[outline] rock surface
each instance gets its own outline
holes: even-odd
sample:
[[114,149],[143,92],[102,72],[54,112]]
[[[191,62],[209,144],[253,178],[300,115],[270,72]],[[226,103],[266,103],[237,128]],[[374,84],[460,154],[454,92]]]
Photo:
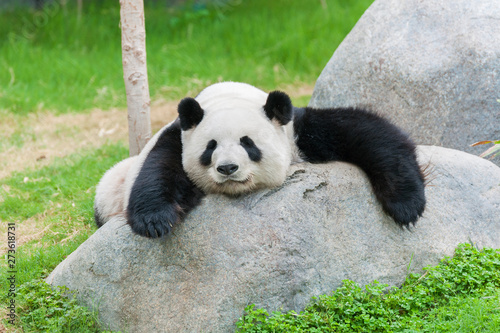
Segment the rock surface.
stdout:
[[282,187],[256,192],[237,199],[212,195],[165,239],[149,239],[134,235],[122,219],[110,220],[55,269],[46,280],[53,285],[64,285],[79,292],[79,298],[83,303],[97,308],[103,323],[111,329],[131,332],[232,332],[246,305],[254,303],[269,310],[302,310],[312,296],[328,293],[340,285],[343,279],[351,279],[365,285],[375,279],[395,286],[403,282],[410,262],[414,272],[427,265],[437,264],[444,255],[451,255],[458,243],[472,241],[478,245],[500,248],[500,169],[490,162],[462,152],[438,147],[419,147],[420,163],[432,165],[431,184],[426,189],[428,203],[424,216],[411,231],[401,229],[383,213],[371,190],[365,175],[354,166],[342,162],[319,165],[298,164],[291,167],[289,176]]
[[[496,42],[500,35],[500,0],[465,0],[443,1],[399,0],[376,0],[365,13],[335,52],[316,83],[310,106],[317,107],[348,106],[360,105],[367,106],[386,116],[398,125],[408,131],[418,144],[440,145],[477,154],[487,149],[487,146],[469,147],[474,142],[485,140],[498,140],[500,136],[500,43]],[[493,161],[500,166],[500,157]]]

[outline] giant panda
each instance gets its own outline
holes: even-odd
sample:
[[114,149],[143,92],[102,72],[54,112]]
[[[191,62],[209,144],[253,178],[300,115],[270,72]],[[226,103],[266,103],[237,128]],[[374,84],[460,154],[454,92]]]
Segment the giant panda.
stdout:
[[184,98],[178,105],[178,118],[161,129],[147,144],[139,155],[122,161],[105,174],[96,188],[95,217],[98,227],[114,216],[123,214],[134,233],[154,238],[168,234],[175,225],[209,193],[221,193],[234,196],[260,189],[278,186],[284,182],[289,164],[299,162],[320,163],[334,161],[344,161],[357,165],[367,174],[375,194],[383,209],[399,226],[410,227],[422,214],[425,208],[424,177],[416,158],[415,145],[406,134],[385,119],[371,112],[356,108],[341,108],[321,109],[293,107],[288,95],[280,91],[268,93],[245,83],[223,82],[206,87],[196,98]]

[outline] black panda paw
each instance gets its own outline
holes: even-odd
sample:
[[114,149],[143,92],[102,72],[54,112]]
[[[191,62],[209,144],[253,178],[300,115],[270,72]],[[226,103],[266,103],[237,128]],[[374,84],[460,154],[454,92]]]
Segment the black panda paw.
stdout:
[[409,229],[411,225],[415,225],[417,221],[422,215],[424,211],[426,202],[424,196],[418,196],[413,198],[405,200],[395,200],[385,201],[383,204],[383,209],[400,227]]
[[143,236],[151,238],[158,238],[170,233],[174,225],[180,221],[182,209],[176,204],[166,204],[159,210],[151,212],[141,213],[128,211],[128,223],[131,227],[134,233]]

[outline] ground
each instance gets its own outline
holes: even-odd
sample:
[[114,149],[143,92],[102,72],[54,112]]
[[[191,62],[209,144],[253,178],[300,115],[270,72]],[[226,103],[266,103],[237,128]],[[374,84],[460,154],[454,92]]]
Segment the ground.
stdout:
[[[127,121],[126,110],[114,109],[105,111],[97,109],[86,113],[72,113],[57,115],[50,112],[42,112],[24,117],[17,116],[10,113],[2,114],[2,121],[0,125],[0,132],[4,138],[22,130],[24,136],[22,147],[13,145],[4,150],[0,150],[0,179],[7,177],[15,171],[19,171],[28,168],[38,167],[49,164],[53,157],[62,157],[84,148],[97,147],[107,142],[128,141]],[[158,130],[177,116],[177,101],[154,101],[151,107],[151,116],[153,133]],[[309,97],[312,93],[313,86],[309,85],[295,87],[288,87],[283,89],[293,98]]]

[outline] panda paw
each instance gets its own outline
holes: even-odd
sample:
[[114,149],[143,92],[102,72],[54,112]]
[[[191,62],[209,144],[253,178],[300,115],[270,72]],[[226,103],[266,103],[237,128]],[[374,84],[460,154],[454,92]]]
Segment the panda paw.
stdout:
[[160,210],[141,214],[137,212],[128,212],[128,223],[131,227],[134,233],[143,236],[151,238],[158,238],[170,233],[172,228],[181,218],[181,214],[182,210],[178,204],[168,204],[163,206]]
[[417,196],[407,200],[397,200],[385,201],[383,204],[383,209],[400,227],[409,229],[411,225],[415,225],[417,221],[422,215],[424,211],[425,207],[425,197],[421,196]]

